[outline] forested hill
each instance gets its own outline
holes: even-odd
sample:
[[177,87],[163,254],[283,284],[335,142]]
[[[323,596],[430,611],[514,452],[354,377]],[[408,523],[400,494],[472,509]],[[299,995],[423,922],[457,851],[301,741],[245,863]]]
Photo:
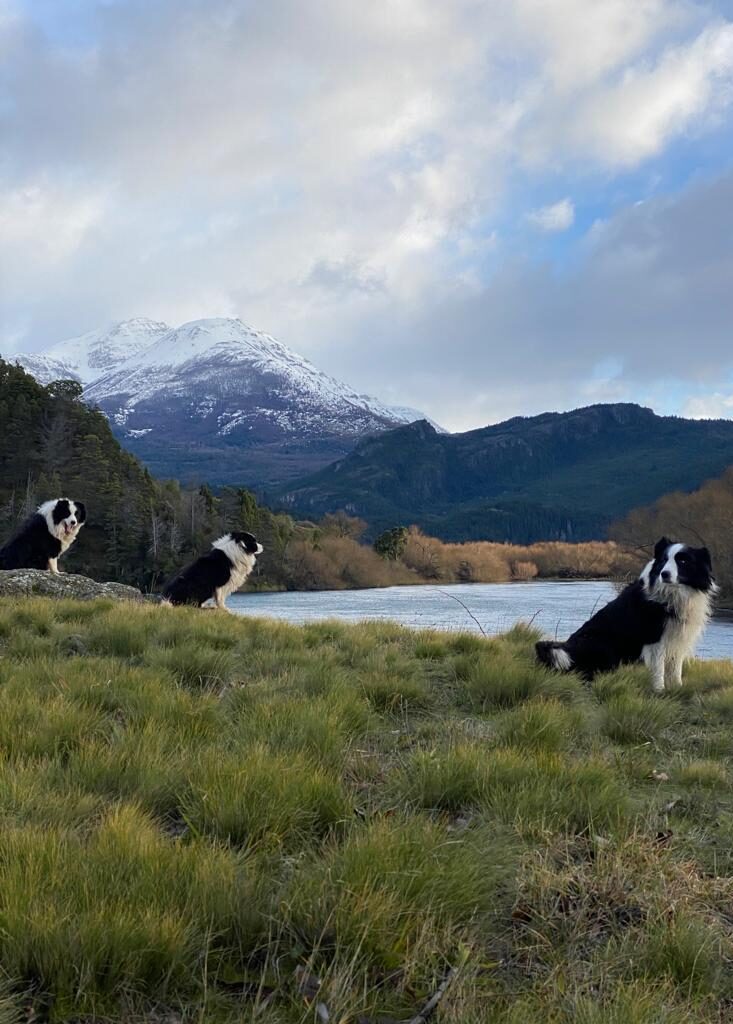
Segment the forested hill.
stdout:
[[287,508],[312,517],[342,509],[367,520],[373,533],[396,523],[417,523],[427,531],[446,540],[487,539],[527,543],[542,539],[604,539],[612,520],[673,490],[690,491],[733,464],[733,421],[695,421],[656,415],[652,410],[631,404],[611,404],[521,418],[461,434],[438,434],[425,420],[366,440],[342,460],[288,488],[277,496]]
[[261,562],[278,558],[293,527],[288,516],[276,516],[258,506],[249,491],[224,489],[217,498],[205,487],[184,490],[175,482],[158,482],[115,440],[105,416],[81,402],[81,384],[70,380],[42,386],[19,367],[0,360],[0,543],[4,541],[20,520],[47,498],[63,496],[84,500],[89,516],[78,540],[61,562],[61,569],[152,588],[193,554],[204,550],[212,539],[231,527],[255,529],[263,539],[268,552]]
[[80,402],[81,386],[73,381],[59,381],[44,388],[17,367],[0,361],[0,497],[2,501],[3,538],[16,522],[33,510],[42,500],[63,495],[83,500],[89,508],[89,521],[82,534],[83,538],[65,558],[61,566],[95,574],[104,573],[115,580],[137,577],[141,549],[148,541],[148,529],[155,503],[155,486],[150,476],[133,457],[123,451],[112,435],[105,417]]

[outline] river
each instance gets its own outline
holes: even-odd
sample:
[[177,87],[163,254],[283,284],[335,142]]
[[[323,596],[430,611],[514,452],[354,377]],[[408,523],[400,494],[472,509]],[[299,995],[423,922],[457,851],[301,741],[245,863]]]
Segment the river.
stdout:
[[[483,631],[488,635],[504,632],[517,622],[530,620],[548,636],[564,639],[592,614],[615,596],[614,585],[606,581],[533,581],[528,583],[460,584],[441,586],[424,585],[358,590],[236,594],[229,598],[228,605],[237,614],[267,616],[298,624],[330,618],[351,622],[366,620],[391,620],[413,628],[477,632]],[[697,656],[709,659],[733,657],[733,619],[715,618],[710,623],[698,647]]]

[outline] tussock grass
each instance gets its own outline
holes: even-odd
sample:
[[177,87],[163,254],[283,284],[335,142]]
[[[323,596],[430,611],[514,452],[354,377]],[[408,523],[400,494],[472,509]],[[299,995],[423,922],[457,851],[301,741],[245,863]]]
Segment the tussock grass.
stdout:
[[676,774],[676,780],[683,785],[714,789],[724,789],[730,787],[730,777],[725,765],[717,761],[709,760],[695,760],[681,766]]
[[186,644],[180,644],[170,649],[163,648],[153,653],[148,662],[171,674],[179,685],[190,687],[207,688],[222,688],[236,676],[236,662],[232,653],[207,646],[200,646],[194,640]]
[[351,831],[341,844],[330,843],[317,858],[305,864],[283,896],[287,922],[299,938],[308,945],[340,944],[359,948],[369,962],[386,970],[394,970],[411,961],[412,946],[424,941],[426,928],[451,944],[433,952],[443,957],[456,954],[457,943],[472,925],[481,933],[495,917],[516,860],[515,849],[503,834],[479,830],[462,839],[451,835],[440,825],[425,820],[399,816],[375,821],[363,829]]
[[680,989],[690,995],[703,995],[716,992],[723,998],[733,993],[733,989],[725,966],[733,950],[730,941],[713,922],[705,920],[702,915],[682,910],[662,917],[653,923],[644,938],[642,946],[642,960],[649,974],[668,978]]
[[488,651],[467,656],[459,663],[458,671],[465,704],[470,710],[481,711],[512,707],[536,695],[540,690],[546,674],[543,669],[522,658],[518,658],[509,646],[498,641],[493,644]]
[[323,767],[341,768],[353,742],[378,728],[378,719],[357,695],[346,691],[341,693],[333,692],[315,697],[298,695],[282,696],[253,701],[250,691],[240,689],[230,698],[229,706],[237,705],[237,716],[232,724],[240,741],[263,742],[271,752],[285,754],[304,754]]
[[705,701],[706,707],[714,714],[720,718],[729,721],[733,720],[733,687],[729,686],[725,688],[718,689],[706,696]]
[[657,697],[643,668],[626,669],[587,683],[541,670],[533,661],[534,630],[522,624],[500,639],[410,631],[388,623],[317,623],[302,628],[193,610],[32,599],[0,602],[0,1023],[19,1020],[136,1022],[165,1020],[294,1024],[314,1018],[296,981],[296,967],[317,976],[332,1020],[410,1019],[440,984],[449,966],[462,967],[435,1014],[436,1024],[521,1021],[713,1024],[729,1015],[733,879],[733,665],[693,663],[683,690]]
[[225,754],[218,750],[206,750],[189,773],[187,789],[182,795],[181,810],[184,819],[195,834],[205,833],[236,845],[256,844],[260,842],[291,845],[300,842],[306,835],[327,833],[331,828],[351,815],[352,811],[339,780],[302,754],[273,754],[260,744],[240,747]]
[[429,752],[420,752],[406,764],[398,784],[401,797],[418,807],[456,811],[477,808],[504,823],[513,826],[520,835],[532,837],[550,830],[566,829],[582,833],[618,827],[629,820],[631,809],[628,795],[610,767],[598,760],[587,760],[580,763],[569,758],[513,749],[490,749],[474,744],[450,749],[439,755]]
[[130,804],[113,808],[85,840],[69,832],[26,827],[5,829],[0,839],[0,913],[3,923],[0,945],[4,967],[13,976],[30,979],[53,990],[56,1000],[88,1011],[110,996],[113,1002],[132,984],[160,992],[185,991],[192,983],[190,968],[200,950],[218,956],[228,947],[245,951],[259,931],[257,888],[244,860],[234,853],[199,843],[172,844],[146,815]]
[[619,743],[640,743],[645,741],[656,740],[680,718],[679,708],[671,701],[652,696],[645,696],[626,692],[611,696],[605,703],[603,709],[603,730],[608,737]]
[[497,735],[501,743],[521,749],[534,751],[561,752],[577,746],[590,732],[592,724],[592,713],[590,709],[565,705],[557,700],[537,698],[509,711],[498,720]]

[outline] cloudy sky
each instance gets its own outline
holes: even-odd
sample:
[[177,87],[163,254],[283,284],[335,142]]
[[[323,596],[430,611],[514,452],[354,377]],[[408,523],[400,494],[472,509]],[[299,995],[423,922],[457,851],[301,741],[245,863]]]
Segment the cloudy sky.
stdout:
[[466,429],[514,415],[613,400],[639,400],[662,412],[733,416],[733,0],[65,0],[0,0],[0,351],[31,350],[119,319],[143,314],[175,324],[206,316],[236,316],[272,334],[359,389],[423,409],[451,429]]

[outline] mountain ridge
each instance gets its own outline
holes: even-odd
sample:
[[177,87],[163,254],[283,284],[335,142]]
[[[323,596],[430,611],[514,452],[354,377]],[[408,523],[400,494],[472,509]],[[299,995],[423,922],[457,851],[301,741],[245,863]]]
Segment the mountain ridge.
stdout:
[[337,462],[268,496],[289,510],[313,519],[341,508],[368,521],[371,533],[398,523],[415,523],[445,540],[483,539],[527,543],[542,539],[603,540],[613,519],[672,490],[692,490],[733,463],[733,420],[702,421],[659,416],[650,409],[630,403],[594,404],[564,413],[544,413],[531,417],[519,417],[459,434],[439,435],[422,420],[364,440]]

